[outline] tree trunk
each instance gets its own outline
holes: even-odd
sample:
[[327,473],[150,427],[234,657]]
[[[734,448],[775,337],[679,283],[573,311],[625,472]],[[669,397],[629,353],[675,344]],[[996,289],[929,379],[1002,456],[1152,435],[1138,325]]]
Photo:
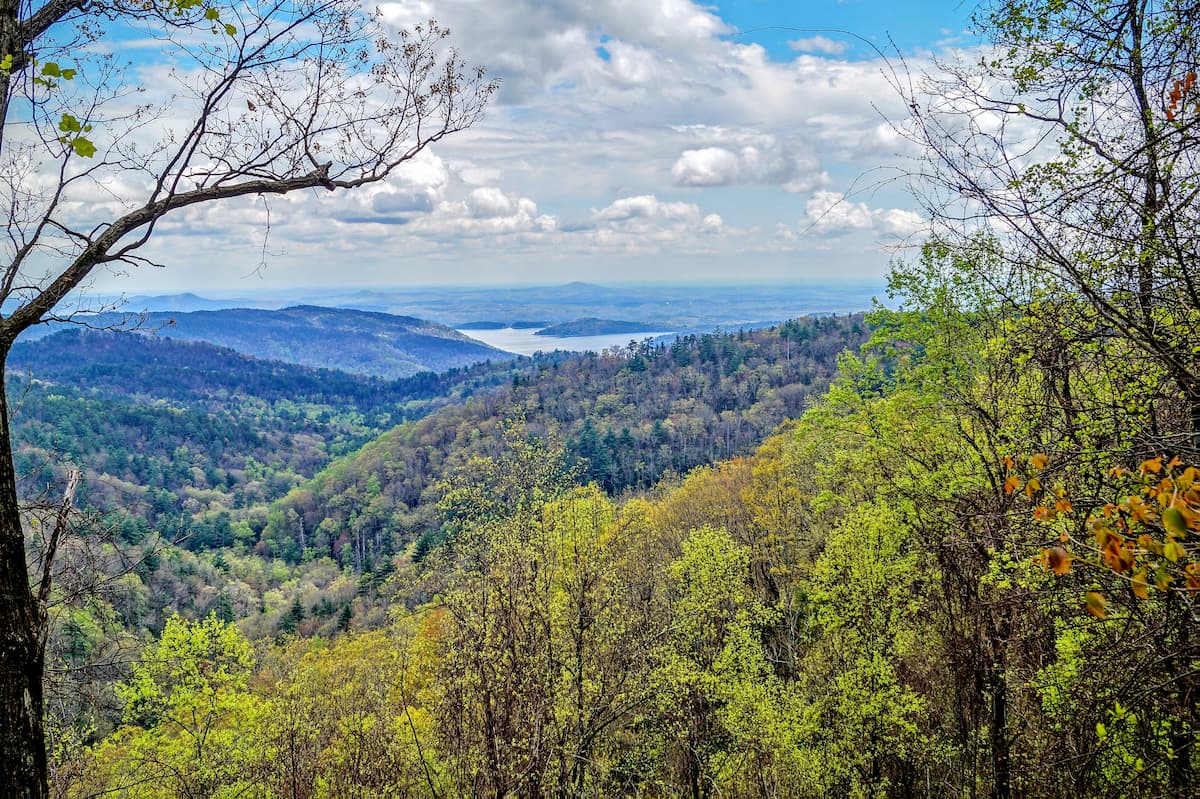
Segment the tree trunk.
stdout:
[[[18,504],[6,394],[0,390],[0,765],[0,796],[20,799],[47,796],[47,765],[44,736],[42,687],[44,652],[42,632],[45,619],[30,588],[25,555],[24,538]],[[0,352],[0,389],[4,386],[4,362],[8,353],[5,346]]]
[[[1169,723],[1168,741],[1173,757],[1169,762],[1169,784],[1171,796],[1196,796],[1193,790],[1194,776],[1192,767],[1197,701],[1195,672],[1192,665],[1196,654],[1191,641],[1193,623],[1190,608],[1186,606],[1177,594],[1168,594],[1168,615],[1175,615],[1179,620],[1179,630],[1171,659],[1173,661],[1175,702]],[[1173,605],[1177,613],[1169,613]]]
[[1009,757],[1010,751],[1007,722],[1007,678],[1003,663],[999,663],[994,666],[991,678],[992,696],[992,711],[991,740],[994,782],[991,795],[997,799],[1011,799],[1011,779]]

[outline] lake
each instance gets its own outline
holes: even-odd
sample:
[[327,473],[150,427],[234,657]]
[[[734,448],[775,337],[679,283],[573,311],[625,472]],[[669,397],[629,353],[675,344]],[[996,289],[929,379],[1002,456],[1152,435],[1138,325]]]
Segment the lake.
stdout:
[[631,340],[636,341],[667,335],[673,335],[671,331],[614,334],[571,337],[537,336],[534,329],[523,329],[503,328],[491,330],[464,330],[458,331],[472,338],[503,350],[523,355],[531,355],[538,351],[550,352],[556,350],[601,352],[606,349],[627,345]]

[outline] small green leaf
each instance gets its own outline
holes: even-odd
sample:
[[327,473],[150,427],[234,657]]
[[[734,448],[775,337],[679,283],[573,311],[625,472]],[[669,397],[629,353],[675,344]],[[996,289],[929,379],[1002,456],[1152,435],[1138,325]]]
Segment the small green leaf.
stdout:
[[64,113],[61,118],[58,124],[59,130],[66,133],[79,132],[82,128],[81,124],[77,118],[70,114]]
[[73,80],[73,79],[77,73],[76,69],[68,68],[61,70],[60,75],[63,80]]
[[1174,563],[1178,561],[1181,557],[1185,557],[1186,552],[1182,546],[1176,541],[1173,540],[1166,543],[1163,549],[1163,554],[1170,562]]
[[7,72],[11,71],[13,64],[13,55],[10,53],[4,56],[0,61],[0,71]]
[[1188,532],[1187,522],[1182,513],[1176,507],[1169,507],[1163,511],[1162,520],[1166,529],[1171,533],[1181,536],[1186,536]]
[[220,13],[218,9],[214,7],[209,7],[205,12],[204,19],[212,21],[219,19]]
[[237,27],[231,24],[227,23],[224,26],[225,33],[231,37],[237,35]]
[[94,156],[96,152],[96,146],[89,140],[82,137],[76,137],[71,142],[71,146],[76,154],[82,157],[90,158]]
[[61,76],[61,72],[56,62],[45,62],[42,67],[41,73],[43,76],[54,77],[56,78]]

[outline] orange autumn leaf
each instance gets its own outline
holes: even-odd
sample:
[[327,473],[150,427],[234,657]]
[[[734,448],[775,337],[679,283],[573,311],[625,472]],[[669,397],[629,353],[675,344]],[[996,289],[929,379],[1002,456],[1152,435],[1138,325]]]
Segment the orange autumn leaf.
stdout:
[[1175,487],[1175,482],[1168,477],[1164,477],[1157,485],[1157,495],[1164,504],[1170,499]]
[[1105,559],[1110,569],[1118,573],[1122,573],[1132,570],[1136,560],[1136,556],[1133,550],[1123,545],[1124,541],[1118,536],[1113,536],[1109,540],[1104,552]]
[[1143,523],[1150,521],[1152,517],[1148,508],[1143,500],[1140,497],[1136,496],[1130,496],[1123,506],[1134,520]]
[[1046,550],[1047,566],[1057,575],[1063,575],[1069,572],[1071,567],[1071,562],[1070,557],[1064,548],[1060,547],[1055,547]]
[[1097,618],[1102,619],[1106,617],[1106,602],[1103,596],[1099,592],[1093,591],[1088,591],[1085,596],[1085,605],[1088,613]]
[[1143,570],[1136,573],[1131,580],[1131,588],[1135,596],[1140,599],[1148,599],[1149,595],[1148,584],[1146,578],[1146,572]]

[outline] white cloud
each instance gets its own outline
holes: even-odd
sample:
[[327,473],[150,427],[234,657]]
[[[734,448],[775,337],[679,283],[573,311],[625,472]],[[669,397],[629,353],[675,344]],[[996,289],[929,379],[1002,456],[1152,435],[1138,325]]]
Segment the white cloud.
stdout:
[[818,191],[805,203],[805,216],[811,227],[817,232],[842,232],[854,230],[869,230],[875,226],[875,217],[865,203],[847,200],[842,193],[831,191]]
[[488,218],[510,216],[519,205],[520,199],[510,197],[496,187],[483,187],[471,191],[466,200],[466,205],[472,217],[479,218]]
[[641,195],[617,200],[605,208],[594,213],[596,219],[608,222],[625,222],[642,219],[661,219],[690,222],[698,221],[701,217],[699,208],[696,204],[681,202],[663,202],[653,195]]
[[672,168],[672,175],[677,184],[687,186],[716,186],[727,185],[737,182],[741,170],[738,155],[730,150],[719,147],[709,147],[704,149],[685,150]]
[[[524,0],[500,3],[466,0],[394,0],[379,7],[388,24],[405,27],[435,17],[452,31],[451,41],[470,63],[484,63],[504,87],[479,124],[424,151],[388,181],[355,193],[316,193],[271,199],[271,250],[298,254],[294,271],[280,270],[281,279],[304,280],[311,263],[353,252],[356,265],[386,267],[404,258],[507,258],[540,265],[572,257],[606,271],[618,252],[664,257],[700,251],[721,254],[733,268],[747,252],[789,253],[801,264],[815,241],[835,247],[844,240],[877,253],[872,268],[882,274],[889,257],[877,247],[881,237],[909,235],[922,227],[897,191],[865,203],[843,197],[857,175],[892,164],[911,147],[879,114],[902,119],[906,109],[881,74],[881,62],[829,58],[846,52],[843,42],[822,35],[796,39],[788,51],[771,54],[745,37],[726,38],[732,30],[712,4],[681,0]],[[170,258],[204,265],[242,261],[241,274],[261,256],[262,200],[187,211],[159,231]],[[104,203],[104,191],[97,189],[78,202]]]
[[906,238],[920,233],[929,229],[929,222],[914,212],[902,209],[888,209],[882,213],[880,221],[884,230],[898,237]]
[[815,161],[786,154],[771,140],[766,147],[747,145],[736,151],[723,147],[708,147],[683,151],[672,168],[672,177],[677,185],[694,187],[723,186],[737,184],[777,184],[792,192],[804,192],[824,184],[828,179]]
[[395,27],[409,29],[419,24],[423,24],[436,16],[433,6],[424,0],[404,0],[400,2],[390,2],[379,4],[378,9],[384,20]]
[[848,43],[832,39],[822,35],[816,35],[811,37],[807,37],[789,41],[788,46],[794,51],[806,53],[817,53],[827,55],[840,55],[848,49]]
[[906,238],[917,234],[929,227],[922,217],[911,211],[897,208],[887,209],[870,208],[865,202],[848,200],[841,192],[827,191],[818,191],[805,203],[805,218],[801,225],[803,232],[834,236],[857,232],[873,232],[899,238]]

